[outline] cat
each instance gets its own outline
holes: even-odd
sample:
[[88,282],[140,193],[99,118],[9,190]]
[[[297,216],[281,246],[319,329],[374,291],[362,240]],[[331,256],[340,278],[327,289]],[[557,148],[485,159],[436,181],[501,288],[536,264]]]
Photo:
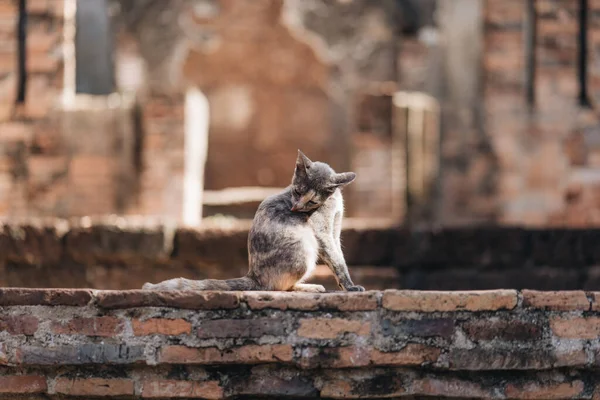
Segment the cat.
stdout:
[[341,227],[344,208],[341,188],[353,182],[357,174],[351,172],[337,173],[326,163],[312,161],[299,150],[291,185],[282,192],[267,198],[260,204],[253,220],[248,239],[249,271],[245,277],[225,280],[191,280],[183,278],[170,279],[156,284],[145,283],[142,287],[146,290],[215,290],[280,291],[325,292],[325,288],[321,285],[303,283],[312,275],[319,257],[333,271],[340,289],[348,291],[364,291],[364,287],[353,284],[342,252],[340,240]]

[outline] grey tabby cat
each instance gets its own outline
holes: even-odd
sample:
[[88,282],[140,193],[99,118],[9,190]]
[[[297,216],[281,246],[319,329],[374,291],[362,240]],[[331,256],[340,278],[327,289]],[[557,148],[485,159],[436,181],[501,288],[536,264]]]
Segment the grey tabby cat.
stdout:
[[248,239],[249,271],[245,277],[226,280],[216,280],[210,279],[197,281],[180,278],[168,280],[155,284],[146,283],[142,289],[156,290],[247,290],[325,292],[323,285],[307,284],[303,282],[310,277],[314,270],[319,257],[329,266],[334,273],[340,288],[349,291],[364,291],[364,287],[355,285],[352,281],[341,249],[340,238],[343,210],[343,200],[340,188],[352,182],[356,176],[354,172],[337,173],[327,164],[320,162],[313,162],[299,150],[292,184],[281,193],[267,198],[260,205],[255,215]]

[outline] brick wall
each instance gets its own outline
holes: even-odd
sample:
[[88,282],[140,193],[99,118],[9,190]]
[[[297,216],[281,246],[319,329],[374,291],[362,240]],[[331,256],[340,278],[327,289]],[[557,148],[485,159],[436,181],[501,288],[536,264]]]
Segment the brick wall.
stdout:
[[503,1],[487,0],[485,9],[484,92],[486,122],[485,129],[491,140],[494,153],[499,166],[496,198],[500,222],[545,225],[589,226],[598,224],[598,193],[599,183],[597,171],[598,133],[598,118],[596,110],[597,82],[596,60],[597,24],[596,3],[590,2],[589,18],[588,90],[592,98],[591,110],[578,105],[577,47],[579,2],[541,0],[536,2],[537,33],[535,75],[535,106],[530,111],[526,103],[525,56],[524,41],[526,2],[515,0]]
[[[399,230],[383,222],[366,224],[358,220],[347,220],[342,235],[343,250],[354,281],[372,290],[396,288],[427,290],[473,290],[506,288],[548,290],[600,290],[600,252],[597,245],[600,235],[599,229],[539,229],[483,227],[436,230]],[[191,279],[224,279],[242,276],[247,272],[247,239],[249,222],[241,222],[198,229],[186,229],[120,219],[109,221],[85,221],[69,223],[61,220],[50,223],[6,224],[0,229],[0,286],[19,287],[87,287],[99,289],[138,289],[147,281],[154,282],[181,276]],[[330,290],[338,290],[335,281],[327,267],[319,266],[312,281],[323,284]]]
[[35,210],[35,205],[30,205],[32,186],[52,184],[54,195],[64,189],[60,184],[51,183],[51,177],[62,169],[60,158],[54,156],[51,149],[55,142],[56,121],[52,117],[52,111],[58,101],[62,86],[62,59],[63,1],[32,0],[27,2],[28,9],[27,42],[26,54],[27,60],[27,90],[24,104],[16,105],[18,74],[17,33],[18,10],[16,1],[4,1],[0,7],[0,34],[2,38],[2,49],[0,53],[0,134],[0,215],[20,215]]
[[278,398],[406,398],[541,399],[596,399],[600,390],[594,371],[598,364],[598,293],[577,292],[545,292],[504,290],[476,292],[434,292],[392,291],[349,294],[311,294],[268,292],[243,292],[167,293],[136,291],[41,290],[0,289],[0,326],[4,332],[0,350],[2,396],[25,396],[29,399],[77,397],[162,398],[190,398],[223,399],[238,396],[270,396]]

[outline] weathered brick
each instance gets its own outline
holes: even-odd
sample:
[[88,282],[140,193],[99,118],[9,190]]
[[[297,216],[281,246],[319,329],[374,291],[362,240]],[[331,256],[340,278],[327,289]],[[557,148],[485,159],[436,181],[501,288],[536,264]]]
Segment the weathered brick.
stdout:
[[53,322],[51,328],[53,332],[57,334],[80,335],[92,336],[111,337],[118,335],[123,331],[123,321],[117,318],[108,316],[102,316],[104,317],[84,318],[75,318],[65,323],[57,322]]
[[391,398],[402,397],[406,392],[406,384],[407,378],[398,370],[387,371],[376,370],[366,374],[345,374],[340,377],[336,376],[324,379],[320,393],[321,398],[345,399],[352,398]]
[[542,335],[543,325],[514,319],[504,320],[493,318],[490,319],[484,319],[468,321],[461,326],[463,330],[471,340],[480,340],[487,341],[497,339],[508,341],[514,340],[519,341],[539,340]]
[[9,355],[6,343],[0,343],[0,366],[5,365],[7,365],[9,362]]
[[517,291],[511,290],[475,291],[464,292],[410,291],[389,290],[384,292],[383,299],[383,307],[390,310],[397,311],[420,311],[424,312],[465,310],[470,311],[492,311],[504,309],[513,309],[517,303]]
[[397,322],[387,319],[382,320],[381,325],[381,332],[383,336],[406,337],[412,336],[423,337],[437,337],[450,338],[454,333],[454,320],[449,318],[426,318],[422,319],[403,319]]
[[[320,393],[321,397],[325,398],[340,399],[346,399],[359,398],[363,397],[361,394],[355,393],[353,389],[353,385],[349,382],[344,380],[332,380],[325,383],[321,389]],[[400,391],[402,392],[396,394],[400,394],[404,392],[404,390]]]
[[553,367],[556,359],[550,351],[533,349],[524,349],[516,348],[508,350],[479,348],[465,349],[456,348],[450,350],[448,354],[448,359],[450,368],[460,370],[512,370],[547,369]]
[[0,317],[0,331],[6,331],[13,335],[21,334],[26,335],[34,335],[38,328],[39,323],[38,319],[32,316],[28,315],[18,315],[14,316],[8,316]]
[[20,346],[16,351],[16,363],[24,365],[74,365],[97,364],[129,364],[145,362],[144,350],[144,346],[140,345],[125,345],[85,343],[77,346],[62,345],[44,347],[46,346],[28,345]]
[[410,387],[411,394],[422,396],[439,396],[443,398],[478,398],[485,399],[494,397],[493,392],[482,385],[468,380],[455,379],[451,378],[444,378],[428,377],[413,381]]
[[393,352],[382,352],[376,349],[369,347],[350,346],[342,347],[313,347],[303,348],[300,353],[299,365],[303,368],[345,368],[369,366],[417,366],[426,363],[432,363],[436,362],[441,352],[439,348],[429,346],[421,344],[409,343],[403,349]]
[[321,294],[319,300],[319,309],[330,309],[342,311],[364,311],[375,310],[378,306],[378,292],[367,291],[369,292],[355,292],[333,293]]
[[541,382],[535,382],[525,383],[520,385],[510,384],[507,385],[505,391],[506,397],[510,399],[536,399],[545,400],[562,399],[579,398],[585,388],[584,382],[577,380],[572,382],[558,383],[551,383],[545,384]]
[[55,383],[54,392],[71,396],[132,396],[134,393],[134,381],[129,379],[114,379],[92,378],[79,379],[63,378],[57,378]]
[[54,289],[32,289],[10,288],[0,288],[0,306],[42,305],[53,306],[83,306],[89,303],[92,298],[92,292],[88,290]]
[[146,229],[139,229],[133,228],[123,229],[107,225],[93,225],[92,227],[84,228],[72,227],[64,238],[66,252],[70,257],[79,262],[84,262],[123,260],[156,260],[166,256],[164,231],[160,228]]
[[554,350],[553,355],[555,359],[554,362],[554,368],[563,367],[583,367],[588,365],[587,355],[585,350],[582,344],[580,346],[574,345],[559,346]]
[[228,364],[237,363],[248,364],[271,363],[283,363],[292,361],[293,351],[291,345],[248,345],[222,350],[214,347],[206,348],[192,348],[184,346],[168,346],[161,349],[159,355],[159,363],[174,364]]
[[2,257],[17,263],[38,264],[60,261],[62,254],[61,238],[56,228],[49,226],[17,225],[4,225],[0,231],[0,236],[2,236],[3,250]]
[[361,336],[365,336],[369,334],[371,329],[371,324],[367,321],[340,319],[342,318],[308,318],[299,320],[298,336],[314,339],[334,339],[345,333],[353,333]]
[[377,309],[378,303],[378,292],[335,293],[317,294],[308,293],[266,292],[249,292],[244,294],[243,300],[247,303],[250,308],[258,310],[267,308],[283,310],[302,310],[306,311],[319,309],[345,311],[365,311]]
[[600,292],[593,292],[591,293],[592,303],[591,310],[594,311],[599,311],[600,309]]
[[38,393],[45,393],[47,389],[47,385],[46,378],[42,376],[25,375],[15,376],[10,375],[6,376],[0,376],[0,394],[15,394]]
[[163,380],[147,380],[142,382],[142,398],[194,398],[199,397],[206,399],[220,399],[224,398],[223,390],[218,381],[207,381],[203,382],[193,381]]
[[563,311],[580,310],[584,311],[590,309],[590,302],[583,291],[572,291],[550,292],[544,291],[522,290],[523,302],[523,307],[550,310]]
[[576,317],[571,318],[565,317],[552,317],[550,320],[550,326],[553,333],[559,337],[575,339],[597,339],[600,335],[600,317],[586,317],[588,318]]
[[257,338],[265,335],[280,336],[285,335],[285,321],[281,319],[265,318],[258,318],[254,319],[230,319],[210,320],[202,321],[197,331],[197,336],[204,339],[211,338],[240,338],[244,337],[251,338]]
[[137,290],[132,290],[128,291],[101,291],[97,292],[96,297],[98,306],[107,309],[121,309],[143,307],[166,307],[203,310],[226,309],[231,309],[239,307],[239,294],[235,292],[195,292],[191,291],[181,292],[160,292]]
[[381,352],[377,350],[374,350],[371,355],[372,361],[373,364],[379,366],[396,366],[419,365],[426,363],[432,363],[436,362],[441,352],[442,351],[438,348],[421,344],[408,343],[402,350],[394,352]]
[[191,333],[191,325],[189,322],[182,319],[175,319],[154,318],[145,320],[136,319],[132,320],[132,324],[134,335],[139,336],[143,336],[155,334],[168,335],[179,335]]
[[301,310],[305,311],[316,310],[319,308],[319,303],[320,295],[316,294],[304,293],[272,292],[264,292],[258,291],[244,293],[244,300],[248,305],[250,309],[257,310],[267,309],[292,310]]

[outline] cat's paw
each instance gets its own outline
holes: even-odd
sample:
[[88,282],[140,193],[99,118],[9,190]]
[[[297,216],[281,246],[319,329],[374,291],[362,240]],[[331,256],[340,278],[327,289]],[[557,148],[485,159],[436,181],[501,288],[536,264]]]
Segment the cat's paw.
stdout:
[[293,286],[293,291],[303,292],[314,293],[325,293],[326,291],[325,287],[321,285],[315,284],[297,284]]
[[355,286],[348,287],[347,290],[349,292],[364,292],[365,290],[365,288],[359,285],[355,285]]

